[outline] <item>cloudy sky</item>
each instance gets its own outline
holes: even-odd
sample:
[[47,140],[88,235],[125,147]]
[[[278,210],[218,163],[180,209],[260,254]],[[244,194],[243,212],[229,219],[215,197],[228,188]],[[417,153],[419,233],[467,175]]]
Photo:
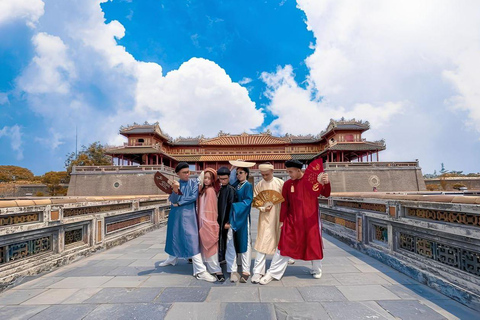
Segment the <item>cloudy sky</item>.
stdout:
[[275,134],[316,134],[325,129],[331,119],[352,118],[369,121],[372,127],[364,136],[370,140],[386,139],[387,150],[380,154],[380,160],[399,161],[419,160],[424,173],[432,173],[444,163],[446,170],[480,172],[480,2],[475,0],[356,1],[320,0],[213,1],[197,0],[1,0],[0,5],[0,165],[17,165],[29,168],[36,174],[63,169],[66,154],[75,150],[75,133],[77,129],[79,146],[99,141],[105,144],[121,144],[124,140],[117,133],[121,125],[158,121],[163,130],[172,136],[216,136],[220,130],[231,133],[260,132],[269,129]]

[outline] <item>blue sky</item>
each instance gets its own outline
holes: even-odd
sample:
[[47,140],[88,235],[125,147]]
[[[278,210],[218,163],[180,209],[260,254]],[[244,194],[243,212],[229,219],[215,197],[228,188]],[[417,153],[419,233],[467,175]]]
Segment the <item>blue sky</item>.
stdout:
[[380,154],[380,161],[419,161],[424,173],[438,171],[442,162],[448,170],[480,172],[480,24],[475,13],[480,11],[480,3],[473,1],[380,1],[374,0],[358,2],[321,0],[233,1],[86,0],[82,1],[5,0],[0,6],[0,165],[12,164],[29,168],[36,174],[63,169],[66,154],[75,150],[75,133],[77,129],[79,146],[97,141],[116,146],[125,141],[117,134],[120,125],[159,121],[163,130],[173,136],[215,136],[220,130],[231,133],[256,132],[269,129],[275,134],[317,134],[327,126],[331,118],[354,118],[369,121],[372,127],[365,135],[370,140],[386,139],[387,150]]

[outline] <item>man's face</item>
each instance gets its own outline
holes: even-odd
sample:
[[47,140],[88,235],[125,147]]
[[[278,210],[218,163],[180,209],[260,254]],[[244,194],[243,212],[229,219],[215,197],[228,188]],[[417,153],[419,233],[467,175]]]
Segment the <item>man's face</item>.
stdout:
[[287,168],[287,172],[290,178],[293,180],[299,179],[301,175],[301,169],[295,168]]
[[270,170],[266,171],[262,171],[261,174],[263,178],[265,181],[269,181],[273,179],[273,170]]
[[222,175],[218,177],[219,180],[222,186],[224,186],[228,184],[229,182],[229,176],[227,175]]
[[186,181],[188,181],[190,175],[190,171],[189,168],[184,168],[180,170],[177,174],[180,179]]

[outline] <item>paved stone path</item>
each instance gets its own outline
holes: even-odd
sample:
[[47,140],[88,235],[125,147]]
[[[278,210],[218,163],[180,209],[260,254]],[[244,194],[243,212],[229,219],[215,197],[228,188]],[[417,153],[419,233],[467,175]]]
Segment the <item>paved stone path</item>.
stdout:
[[[192,265],[183,260],[175,267],[157,267],[167,256],[164,251],[166,228],[164,227],[115,248],[101,252],[47,274],[27,279],[21,284],[0,294],[0,319],[210,319],[405,319],[480,319],[478,313],[364,255],[329,236],[325,237],[325,255],[322,278],[318,280],[312,278],[309,272],[309,263],[298,261],[288,268],[282,281],[274,281],[266,286],[226,282],[222,283],[210,283],[199,281],[192,277]],[[252,239],[256,238],[256,219],[252,220]]]

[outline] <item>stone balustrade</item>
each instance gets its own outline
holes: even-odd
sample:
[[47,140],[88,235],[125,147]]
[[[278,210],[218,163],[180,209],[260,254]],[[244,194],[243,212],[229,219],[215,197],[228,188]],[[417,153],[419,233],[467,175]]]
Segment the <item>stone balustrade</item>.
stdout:
[[132,239],[150,230],[165,224],[170,207],[165,194],[155,196],[123,196],[101,197],[69,197],[45,199],[0,200],[0,292],[19,278],[49,270],[68,263],[80,257],[88,255],[95,251],[108,248]]
[[333,193],[329,199],[320,198],[319,203],[324,231],[337,237],[371,256],[456,300],[480,311],[480,196],[406,194],[373,193]]

